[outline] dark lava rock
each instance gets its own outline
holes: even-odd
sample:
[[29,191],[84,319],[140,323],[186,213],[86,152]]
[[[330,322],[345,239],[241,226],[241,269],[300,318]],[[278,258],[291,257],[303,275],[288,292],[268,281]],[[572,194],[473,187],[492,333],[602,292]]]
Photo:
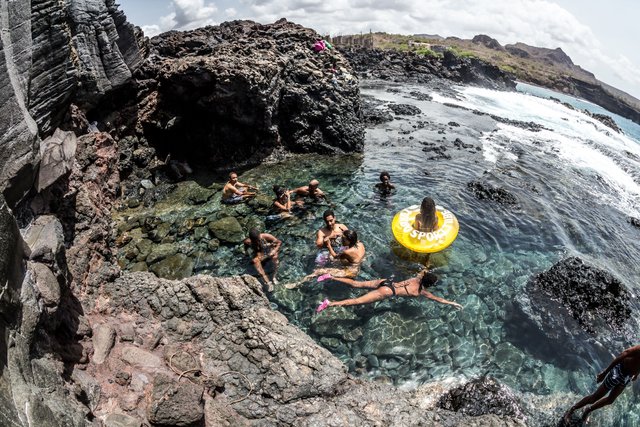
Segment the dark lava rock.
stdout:
[[467,182],[467,187],[478,200],[489,200],[497,202],[504,205],[515,205],[518,201],[516,197],[505,189],[494,187],[486,183],[483,183],[477,181]]
[[406,104],[389,104],[388,107],[394,114],[399,115],[416,115],[422,112],[418,107],[412,105]]
[[385,110],[376,109],[374,110],[370,110],[364,113],[364,117],[365,123],[374,125],[389,122],[393,120],[393,117],[389,111]]
[[586,110],[584,110],[588,115],[604,124],[606,126],[612,129],[618,133],[622,133],[622,131],[614,120],[614,119],[607,115],[603,114],[595,113],[591,113]]
[[495,89],[515,89],[514,77],[496,67],[476,58],[465,58],[457,55],[451,51],[447,50],[442,57],[424,55],[414,52],[405,52],[357,47],[348,47],[341,50],[358,74],[364,77],[400,82],[411,82],[426,83],[435,78],[447,79],[459,83],[472,84]]
[[476,416],[488,414],[493,414],[521,419],[525,419],[520,403],[512,391],[506,386],[499,383],[494,379],[489,377],[481,377],[473,380],[460,387],[451,390],[440,398],[438,405],[441,408],[452,411],[465,413],[465,415]]
[[628,217],[627,220],[630,224],[636,227],[640,228],[640,219],[638,218],[632,217]]
[[608,272],[586,264],[581,258],[572,257],[559,262],[547,271],[535,276],[527,287],[534,292],[539,291],[560,302],[568,309],[574,319],[588,332],[595,332],[603,323],[614,328],[620,328],[629,319],[631,312],[629,305],[630,301],[630,294],[622,282]]
[[150,404],[147,411],[148,420],[154,425],[169,426],[189,426],[201,420],[204,416],[204,405],[202,399],[204,390],[202,386],[198,386],[190,382],[185,381],[180,383],[176,382],[164,375],[157,375],[154,380]]
[[472,42],[476,44],[480,44],[486,47],[494,50],[505,51],[505,49],[497,40],[490,37],[486,35],[481,34],[473,37]]
[[507,308],[506,334],[509,341],[533,354],[536,358],[549,361],[561,367],[568,367],[586,361],[600,360],[604,364],[610,361],[612,348],[628,347],[635,338],[635,322],[630,317],[630,294],[622,283],[608,272],[589,265],[579,258],[571,257],[557,263],[547,271],[532,277],[526,286],[526,291],[518,296],[512,305]]
[[432,100],[432,96],[428,94],[423,93],[421,92],[413,91],[409,94],[414,98],[421,101],[430,101]]
[[313,43],[321,37],[314,31],[282,19],[272,24],[264,25],[250,21],[234,21],[183,32],[173,31],[151,38],[150,55],[135,76],[139,85],[138,101],[139,123],[150,143],[157,148],[160,156],[169,153],[194,165],[203,164],[226,167],[231,164],[257,164],[280,146],[294,152],[317,152],[331,154],[363,150],[364,132],[361,117],[358,81],[345,58],[337,50],[313,51]]

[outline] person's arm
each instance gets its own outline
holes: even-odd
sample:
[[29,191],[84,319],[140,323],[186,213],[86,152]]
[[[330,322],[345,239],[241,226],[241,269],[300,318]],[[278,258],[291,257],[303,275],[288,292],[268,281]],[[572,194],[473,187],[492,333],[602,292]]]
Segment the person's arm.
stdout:
[[250,238],[245,238],[243,242],[243,249],[245,254],[248,254],[247,249],[251,246],[251,242]]
[[245,183],[237,182],[236,185],[238,186],[245,187],[249,189],[252,189],[257,191],[258,189],[257,187],[253,186],[250,185]]
[[274,236],[270,234],[266,233],[263,233],[261,237],[271,244],[273,244],[273,248],[275,252],[279,251],[279,250],[282,245],[282,241]]
[[445,298],[438,297],[429,292],[425,290],[421,290],[421,295],[425,296],[425,297],[433,300],[443,304],[451,305],[459,309],[463,309],[463,306],[455,302],[444,299]]
[[319,250],[320,249],[324,246],[324,241],[325,237],[323,232],[320,229],[317,233],[316,242],[316,246]]
[[339,256],[334,250],[333,248],[329,237],[325,237],[323,241],[324,244],[327,248],[331,256],[331,257],[336,258]]
[[616,357],[605,370],[598,374],[596,378],[597,382],[599,383],[604,380],[604,379],[611,369],[619,363],[625,358],[631,355],[635,354],[640,353],[640,345],[638,346],[631,347],[625,350]]
[[278,200],[274,201],[274,206],[280,210],[281,211],[289,211],[290,209],[286,206],[280,203],[281,202],[277,201]]

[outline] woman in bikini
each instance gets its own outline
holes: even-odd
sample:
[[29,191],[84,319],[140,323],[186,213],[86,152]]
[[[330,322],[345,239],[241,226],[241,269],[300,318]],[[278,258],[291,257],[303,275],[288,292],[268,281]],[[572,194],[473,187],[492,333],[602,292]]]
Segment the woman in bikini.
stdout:
[[437,282],[438,278],[435,274],[424,271],[417,276],[400,282],[393,282],[388,279],[379,279],[368,281],[356,281],[349,278],[324,275],[318,278],[319,281],[330,279],[343,283],[355,288],[374,289],[361,297],[337,301],[330,301],[326,299],[318,306],[317,310],[318,313],[329,307],[367,304],[383,300],[394,296],[405,297],[419,297],[423,296],[443,304],[451,305],[459,309],[464,308],[459,304],[434,295],[426,289]]

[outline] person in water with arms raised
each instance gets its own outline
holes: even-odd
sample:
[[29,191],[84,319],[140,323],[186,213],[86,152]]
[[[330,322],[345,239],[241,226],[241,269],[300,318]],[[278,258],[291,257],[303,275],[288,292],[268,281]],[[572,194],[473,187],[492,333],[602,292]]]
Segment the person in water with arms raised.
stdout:
[[318,281],[331,279],[348,285],[355,288],[365,288],[373,290],[364,295],[357,298],[353,298],[339,301],[330,301],[326,299],[319,305],[316,311],[320,312],[329,307],[368,304],[396,296],[401,297],[425,297],[443,304],[451,305],[459,309],[464,308],[459,304],[434,295],[426,289],[437,283],[438,277],[434,274],[424,270],[415,277],[399,282],[393,282],[388,279],[379,279],[367,281],[357,281],[347,278],[333,276],[328,274],[318,277]]
[[586,408],[582,415],[581,421],[584,423],[588,422],[590,413],[599,408],[612,404],[623,391],[629,382],[636,380],[640,371],[640,344],[626,349],[615,358],[606,369],[596,376],[597,383],[602,383],[593,393],[583,398],[569,409],[565,414],[563,419],[565,424],[569,424],[573,413],[577,410],[589,404],[591,405]]

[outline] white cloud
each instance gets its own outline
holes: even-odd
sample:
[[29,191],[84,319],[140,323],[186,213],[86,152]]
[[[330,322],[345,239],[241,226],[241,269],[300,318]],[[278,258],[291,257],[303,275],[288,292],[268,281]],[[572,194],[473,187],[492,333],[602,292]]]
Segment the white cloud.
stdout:
[[237,10],[234,8],[228,8],[226,9],[225,10],[225,15],[230,18],[232,18],[236,16],[237,14]]

